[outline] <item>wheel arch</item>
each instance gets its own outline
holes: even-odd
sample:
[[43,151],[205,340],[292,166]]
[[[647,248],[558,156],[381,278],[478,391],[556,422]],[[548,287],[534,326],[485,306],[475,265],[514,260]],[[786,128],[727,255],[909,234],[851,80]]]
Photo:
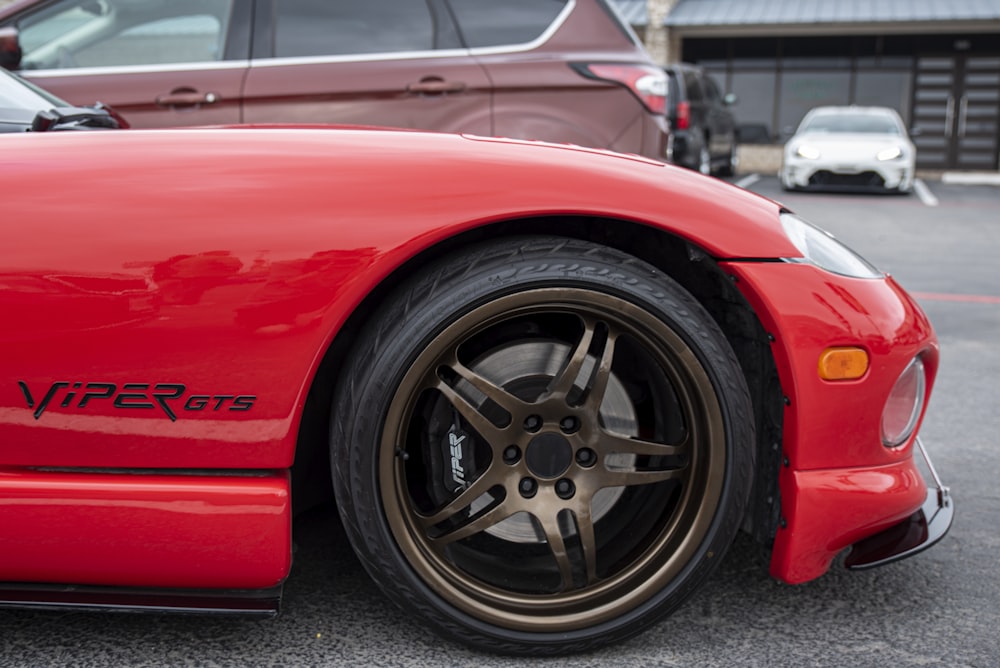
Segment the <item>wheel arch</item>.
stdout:
[[332,498],[329,449],[333,391],[356,336],[385,297],[429,263],[470,243],[528,234],[565,236],[606,245],[640,258],[676,280],[702,304],[717,323],[736,354],[752,397],[757,438],[757,473],[744,527],[762,544],[769,546],[776,532],[779,514],[777,477],[780,466],[782,395],[768,337],[750,305],[735,286],[733,278],[725,273],[711,256],[679,235],[638,223],[595,216],[558,216],[513,219],[475,228],[426,249],[395,269],[370,292],[345,321],[326,350],[308,392],[299,431],[292,474],[293,504],[297,512]]

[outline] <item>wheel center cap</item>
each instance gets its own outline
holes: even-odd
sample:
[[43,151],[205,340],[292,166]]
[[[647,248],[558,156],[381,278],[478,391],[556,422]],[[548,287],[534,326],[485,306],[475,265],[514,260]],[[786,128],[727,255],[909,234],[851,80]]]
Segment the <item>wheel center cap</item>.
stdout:
[[532,474],[539,478],[552,479],[560,476],[567,471],[573,461],[573,449],[567,439],[558,433],[548,432],[535,436],[526,448],[525,459],[528,467]]

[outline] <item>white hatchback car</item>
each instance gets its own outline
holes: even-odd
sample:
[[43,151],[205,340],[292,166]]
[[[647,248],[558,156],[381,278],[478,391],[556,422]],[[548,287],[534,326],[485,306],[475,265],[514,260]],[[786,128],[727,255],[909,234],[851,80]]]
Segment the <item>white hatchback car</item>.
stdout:
[[814,108],[806,114],[795,133],[784,147],[783,163],[779,176],[783,189],[876,190],[908,192],[912,189],[915,170],[915,148],[898,113],[887,107],[830,106]]

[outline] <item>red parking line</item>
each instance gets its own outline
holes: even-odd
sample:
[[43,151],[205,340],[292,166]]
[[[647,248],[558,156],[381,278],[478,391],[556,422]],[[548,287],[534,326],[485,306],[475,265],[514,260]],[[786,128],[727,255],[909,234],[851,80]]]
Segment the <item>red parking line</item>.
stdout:
[[1000,296],[970,295],[938,293],[913,292],[912,296],[919,300],[938,301],[964,302],[969,303],[977,303],[1000,304]]

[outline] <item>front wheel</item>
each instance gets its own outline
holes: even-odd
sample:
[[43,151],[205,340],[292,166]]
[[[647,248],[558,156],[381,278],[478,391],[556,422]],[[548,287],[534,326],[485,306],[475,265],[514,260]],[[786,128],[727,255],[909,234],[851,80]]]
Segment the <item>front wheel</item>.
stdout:
[[732,540],[741,521],[753,471],[749,394],[732,350],[710,316],[679,285],[645,263],[610,248],[562,238],[520,238],[467,249],[427,269],[387,300],[359,338],[335,396],[332,454],[337,501],[353,545],[372,576],[399,605],[446,636],[492,651],[539,655],[585,650],[638,633],[677,607],[706,578]]
[[783,169],[778,175],[779,182],[782,190],[786,192],[791,192],[797,189],[791,179]]
[[731,145],[729,154],[725,163],[719,172],[720,176],[734,176],[739,166],[739,159],[738,146],[734,139]]
[[712,175],[712,168],[710,148],[708,138],[704,136],[699,150],[698,157],[697,171],[704,175]]

